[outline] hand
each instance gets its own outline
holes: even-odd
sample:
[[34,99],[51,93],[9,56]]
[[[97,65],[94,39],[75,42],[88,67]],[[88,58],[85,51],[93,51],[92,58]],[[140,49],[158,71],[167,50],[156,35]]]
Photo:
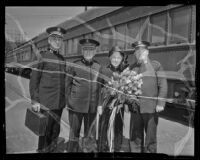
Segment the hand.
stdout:
[[98,106],[97,109],[98,114],[101,115],[102,115],[103,110],[102,106]]
[[36,103],[32,105],[32,107],[33,111],[38,112],[40,112],[40,104],[38,103]]
[[156,112],[160,112],[164,110],[164,106],[157,105],[156,108]]

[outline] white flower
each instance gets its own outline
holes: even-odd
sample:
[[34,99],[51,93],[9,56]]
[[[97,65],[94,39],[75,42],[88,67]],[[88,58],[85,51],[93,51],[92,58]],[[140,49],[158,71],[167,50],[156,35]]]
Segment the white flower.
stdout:
[[132,94],[132,91],[130,90],[129,89],[128,94]]
[[138,74],[139,78],[142,78],[144,76],[141,74],[142,73]]
[[142,83],[138,83],[138,88],[141,88]]
[[139,80],[139,76],[137,74],[135,77],[135,80]]
[[135,93],[135,95],[141,95],[142,94],[141,90],[137,90]]
[[136,91],[138,89],[135,87],[133,87],[133,90]]
[[127,84],[131,82],[131,80],[130,79],[126,79],[126,82]]
[[131,75],[133,75],[133,76],[137,74],[135,71],[131,71]]
[[132,78],[132,81],[136,81],[136,79],[134,75]]
[[140,83],[143,84],[143,82],[141,78],[138,82],[140,85]]

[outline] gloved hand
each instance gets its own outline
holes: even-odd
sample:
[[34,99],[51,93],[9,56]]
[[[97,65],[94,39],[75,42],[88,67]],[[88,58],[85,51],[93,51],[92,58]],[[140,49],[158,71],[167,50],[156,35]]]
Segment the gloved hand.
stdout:
[[40,103],[36,103],[32,105],[32,107],[33,111],[38,112],[40,112]]
[[164,106],[157,105],[156,108],[156,112],[160,112],[164,110]]
[[98,106],[97,109],[98,114],[101,115],[103,111],[103,107],[102,106]]

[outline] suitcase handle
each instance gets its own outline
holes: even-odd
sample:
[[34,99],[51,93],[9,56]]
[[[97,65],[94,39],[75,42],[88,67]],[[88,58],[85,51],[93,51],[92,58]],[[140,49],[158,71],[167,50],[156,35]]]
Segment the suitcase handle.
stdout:
[[[40,105],[40,111],[38,112],[41,112],[41,110],[46,111],[48,111],[46,112],[50,111],[50,109],[42,105]],[[37,111],[33,110],[32,106],[31,109],[31,110],[37,113]]]

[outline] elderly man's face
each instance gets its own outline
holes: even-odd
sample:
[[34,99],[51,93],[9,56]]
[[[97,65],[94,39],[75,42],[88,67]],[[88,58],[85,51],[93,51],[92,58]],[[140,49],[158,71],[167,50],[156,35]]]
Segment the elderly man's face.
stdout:
[[135,55],[138,62],[140,63],[145,62],[146,63],[148,57],[149,51],[149,50],[144,47],[137,47],[135,51]]
[[87,46],[82,46],[82,53],[84,57],[87,61],[91,61],[94,56],[95,56],[96,52],[96,47],[95,46],[85,45]]
[[51,35],[48,40],[50,45],[51,45],[51,47],[57,50],[61,48],[63,42],[63,38],[61,36],[55,35]]

